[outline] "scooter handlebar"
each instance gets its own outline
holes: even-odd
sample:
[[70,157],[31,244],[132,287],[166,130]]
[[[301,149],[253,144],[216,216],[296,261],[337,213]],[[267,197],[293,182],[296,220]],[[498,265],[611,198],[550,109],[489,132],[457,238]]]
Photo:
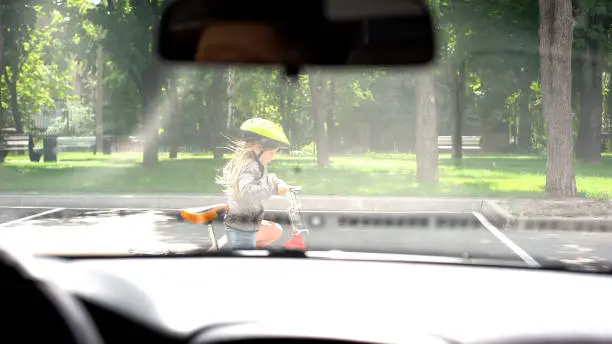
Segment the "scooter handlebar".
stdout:
[[288,188],[291,192],[296,193],[297,193],[301,192],[302,188],[303,187],[297,186],[289,186],[289,188]]
[[278,184],[278,186],[288,190],[293,193],[296,194],[300,192],[301,192],[302,188],[303,187],[299,186],[290,185],[285,182],[281,180],[280,180]]

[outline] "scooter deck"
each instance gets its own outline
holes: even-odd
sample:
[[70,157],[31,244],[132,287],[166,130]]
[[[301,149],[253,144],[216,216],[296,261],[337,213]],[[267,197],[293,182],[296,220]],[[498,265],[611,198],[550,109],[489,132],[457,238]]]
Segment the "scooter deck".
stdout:
[[229,209],[228,205],[224,204],[217,204],[212,206],[193,208],[184,209],[179,212],[179,220],[184,221],[191,223],[198,224],[209,224],[215,219],[226,214]]

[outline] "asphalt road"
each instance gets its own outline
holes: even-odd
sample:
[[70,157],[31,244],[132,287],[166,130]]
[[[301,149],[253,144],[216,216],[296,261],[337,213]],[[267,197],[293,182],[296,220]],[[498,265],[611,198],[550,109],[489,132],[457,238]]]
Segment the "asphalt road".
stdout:
[[[612,233],[600,233],[556,231],[499,231],[477,213],[436,214],[436,221],[428,221],[433,213],[403,213],[398,221],[398,214],[387,215],[379,213],[360,214],[337,212],[324,214],[307,213],[305,217],[310,224],[311,232],[309,243],[311,248],[320,250],[375,251],[379,252],[410,253],[435,252],[452,256],[470,255],[476,257],[502,257],[532,266],[545,258],[580,263],[612,261]],[[177,220],[175,211],[122,209],[85,209],[0,207],[0,241],[40,253],[124,253],[136,251],[151,252],[168,250],[181,251],[199,248],[209,248],[211,243],[205,226],[183,223]],[[223,228],[216,227],[216,234],[223,244]],[[286,220],[273,213],[268,216],[282,223]]]

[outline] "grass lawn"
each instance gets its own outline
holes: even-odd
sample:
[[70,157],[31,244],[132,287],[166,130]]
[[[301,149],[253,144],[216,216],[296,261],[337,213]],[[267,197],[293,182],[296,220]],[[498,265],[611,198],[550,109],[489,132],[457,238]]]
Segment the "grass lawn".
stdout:
[[[515,197],[542,195],[545,182],[545,158],[532,156],[465,156],[462,167],[454,167],[449,155],[442,155],[440,159],[440,181],[437,186],[421,185],[415,182],[416,164],[414,155],[386,154],[368,154],[355,156],[333,156],[331,167],[324,168],[316,166],[313,157],[297,157],[278,156],[269,169],[290,183],[303,186],[305,194],[333,195],[454,196]],[[141,153],[115,153],[109,156],[95,156],[91,153],[60,153],[59,163],[30,163],[25,156],[8,155],[6,162],[0,166],[0,192],[72,192],[119,193],[219,193],[220,189],[214,182],[214,177],[225,162],[214,161],[209,154],[180,154],[177,160],[169,160],[166,154],[160,154],[160,164],[151,170],[140,166]],[[577,182],[580,195],[595,198],[612,198],[612,156],[606,155],[601,165],[587,165],[576,163]]]

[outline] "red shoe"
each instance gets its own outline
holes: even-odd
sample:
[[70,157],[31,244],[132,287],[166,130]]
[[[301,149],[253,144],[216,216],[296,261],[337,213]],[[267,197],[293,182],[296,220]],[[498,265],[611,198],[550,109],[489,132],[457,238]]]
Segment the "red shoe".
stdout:
[[287,249],[293,250],[297,250],[305,252],[306,250],[305,244],[300,234],[298,234],[294,236],[283,245],[284,248]]

